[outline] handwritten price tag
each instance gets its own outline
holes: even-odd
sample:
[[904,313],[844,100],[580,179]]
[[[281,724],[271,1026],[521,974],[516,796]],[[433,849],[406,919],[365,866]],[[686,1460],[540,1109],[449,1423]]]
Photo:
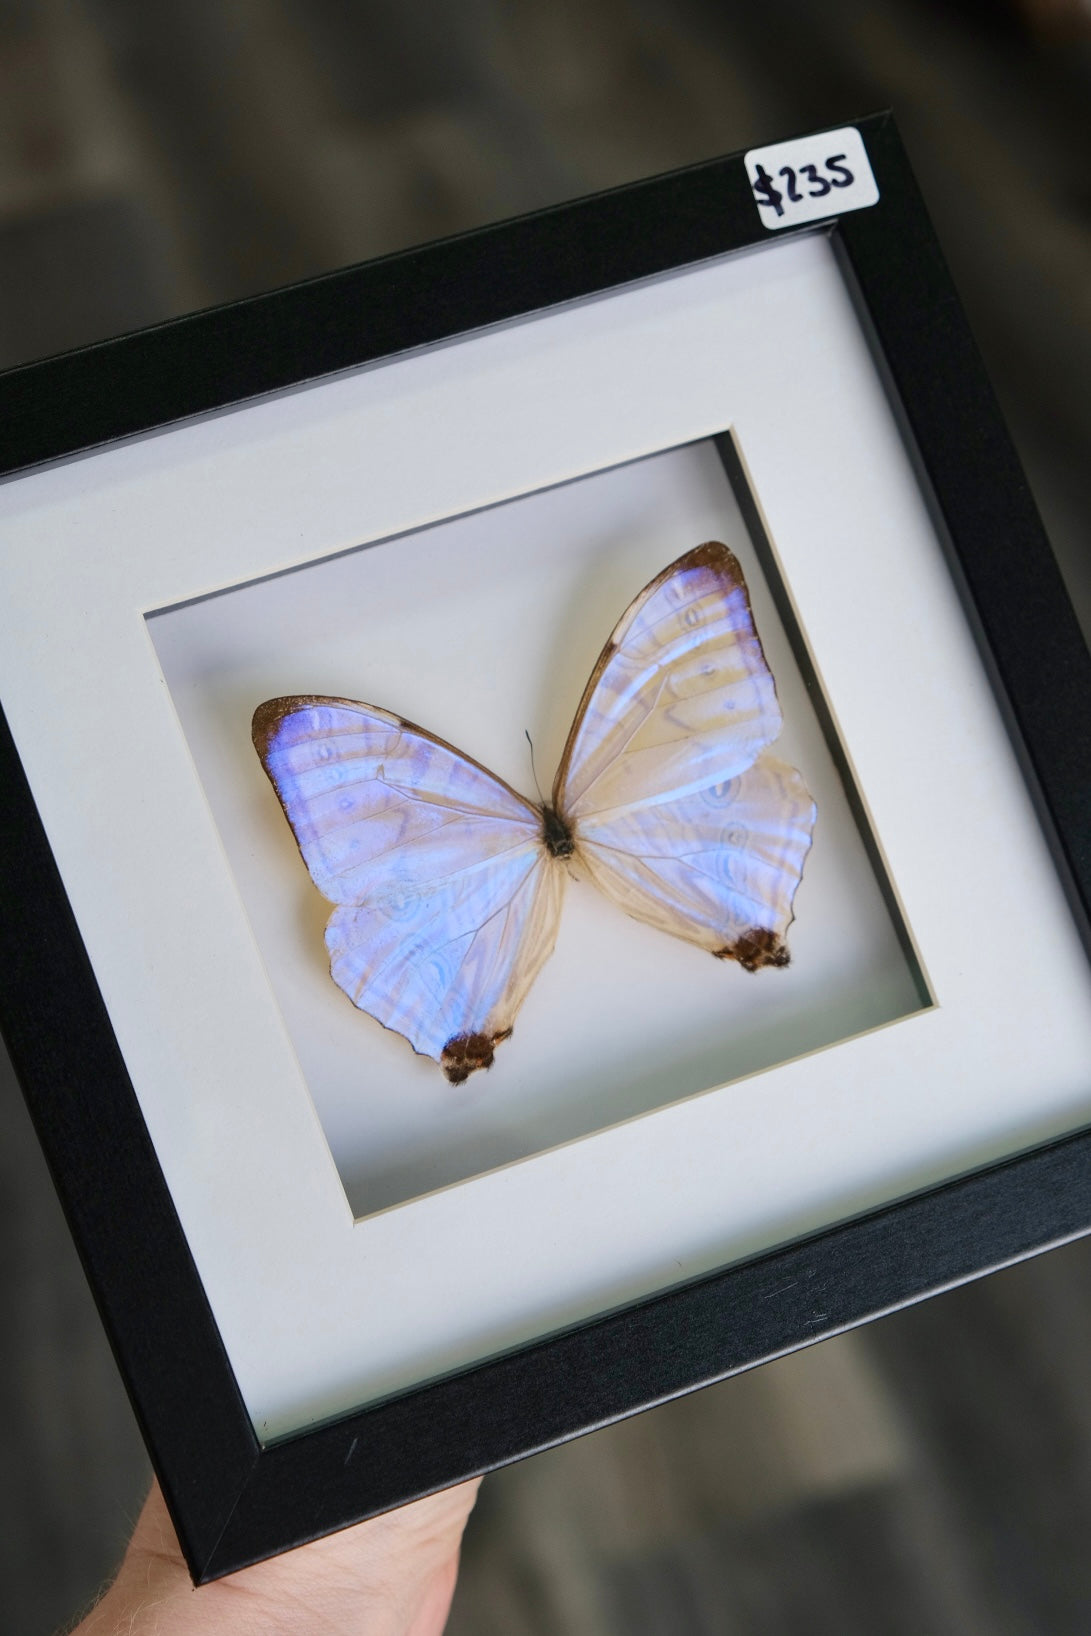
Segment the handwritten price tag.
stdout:
[[879,198],[878,189],[861,136],[855,128],[850,127],[748,151],[744,160],[761,220],[767,229],[777,230],[875,205]]

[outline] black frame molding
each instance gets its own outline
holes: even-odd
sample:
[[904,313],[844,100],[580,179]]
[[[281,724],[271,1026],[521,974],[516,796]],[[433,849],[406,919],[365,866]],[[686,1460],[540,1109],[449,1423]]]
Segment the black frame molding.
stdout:
[[[203,1582],[303,1541],[612,1421],[1091,1231],[1091,1133],[1081,1132],[263,1448],[255,1436],[184,1237],[15,748],[0,717],[0,759],[9,819],[0,831],[0,1022],[194,1577]],[[766,241],[739,154],[438,243],[0,375],[1,477],[362,365]],[[891,116],[858,121],[880,189],[880,203],[827,224],[902,420],[1075,916],[1091,949],[1091,660],[956,296]]]

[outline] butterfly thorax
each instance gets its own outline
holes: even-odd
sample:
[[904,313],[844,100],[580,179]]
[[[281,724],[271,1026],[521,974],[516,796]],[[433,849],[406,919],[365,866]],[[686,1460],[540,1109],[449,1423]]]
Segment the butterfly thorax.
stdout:
[[565,820],[552,806],[546,805],[543,809],[543,822],[542,835],[546,848],[553,857],[562,858],[570,857],[574,853],[575,845],[571,828]]

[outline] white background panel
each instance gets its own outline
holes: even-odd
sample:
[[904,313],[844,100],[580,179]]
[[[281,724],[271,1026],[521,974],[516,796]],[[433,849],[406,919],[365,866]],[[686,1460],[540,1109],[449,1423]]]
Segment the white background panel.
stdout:
[[[362,1216],[918,1010],[920,1000],[715,449],[708,441],[602,473],[156,617],[151,632],[277,998],[354,1212]],[[775,753],[802,768],[822,818],[797,902],[790,969],[752,975],[625,917],[586,881],[569,885],[556,954],[540,977],[492,1071],[452,1088],[436,1064],[356,1011],[331,980],[322,932],[330,907],[309,882],[280,806],[250,746],[250,718],[257,703],[275,694],[325,692],[375,703],[445,736],[534,799],[528,730],[542,787],[550,789],[568,729],[599,649],[631,597],[676,555],[710,537],[726,540],[742,561],[786,719]]]

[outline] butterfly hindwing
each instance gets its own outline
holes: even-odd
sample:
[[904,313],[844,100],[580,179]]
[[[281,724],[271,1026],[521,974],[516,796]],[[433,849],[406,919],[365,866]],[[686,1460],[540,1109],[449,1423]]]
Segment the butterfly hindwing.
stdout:
[[416,1050],[437,1059],[455,1082],[492,1061],[492,1046],[510,1032],[516,1011],[554,944],[565,876],[543,845],[541,812],[478,764],[433,736],[380,709],[344,700],[303,697],[267,701],[254,716],[254,740],[315,884],[336,907],[325,933],[334,979],[356,1005],[410,1040]]
[[798,771],[763,753],[781,729],[776,690],[756,632],[741,568],[729,549],[712,541],[687,554],[657,577],[630,605],[600,657],[576,716],[554,788],[554,802],[574,831],[577,854],[598,887],[635,917],[753,969],[788,962],[784,939],[815,820],[815,806]]
[[585,868],[598,888],[631,915],[726,958],[734,958],[748,970],[788,963],[784,938],[792,917],[791,904],[811,842],[816,807],[797,770],[765,753],[749,768],[729,780],[650,807],[635,806],[597,823],[592,815],[581,824],[579,851]]

